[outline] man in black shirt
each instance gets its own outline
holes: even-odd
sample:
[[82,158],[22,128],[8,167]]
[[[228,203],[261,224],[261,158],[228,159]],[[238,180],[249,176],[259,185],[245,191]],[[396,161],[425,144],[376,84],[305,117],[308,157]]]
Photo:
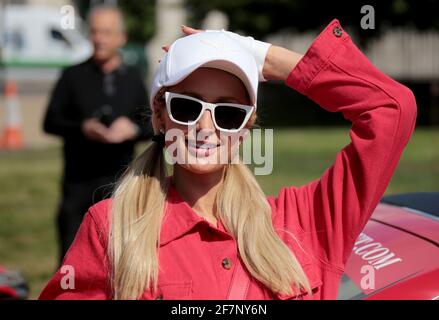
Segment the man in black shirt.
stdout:
[[83,63],[65,69],[54,89],[44,120],[44,132],[61,136],[64,141],[63,155],[64,159],[64,172],[62,186],[62,196],[57,218],[57,222],[60,244],[60,258],[63,258],[71,243],[86,211],[94,203],[108,196],[112,190],[112,185],[133,158],[135,141],[151,138],[152,134],[147,105],[147,93],[141,76],[135,69],[123,64],[118,51],[125,43],[126,39],[122,14],[116,7],[100,6],[94,8],[90,14],[89,19],[91,38],[94,48],[93,56]]

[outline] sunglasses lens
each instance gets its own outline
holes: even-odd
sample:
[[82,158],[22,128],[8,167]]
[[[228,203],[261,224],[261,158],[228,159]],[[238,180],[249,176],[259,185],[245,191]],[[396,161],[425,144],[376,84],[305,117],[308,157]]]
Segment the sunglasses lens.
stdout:
[[202,105],[198,102],[184,98],[174,97],[171,101],[170,105],[171,113],[174,119],[178,121],[185,122],[191,122],[196,120],[200,114],[202,109]]
[[247,112],[244,109],[233,106],[220,105],[216,107],[215,112],[215,118],[218,126],[224,129],[230,130],[239,129],[242,125],[246,117]]

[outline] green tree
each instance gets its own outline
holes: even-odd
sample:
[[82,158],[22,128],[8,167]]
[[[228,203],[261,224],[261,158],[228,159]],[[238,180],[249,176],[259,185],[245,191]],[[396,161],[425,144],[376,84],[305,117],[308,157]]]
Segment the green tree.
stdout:
[[[378,36],[387,28],[396,26],[409,25],[421,29],[439,29],[439,0],[389,0],[355,1],[292,0],[211,0],[207,1],[199,0],[186,0],[190,21],[193,25],[198,26],[209,11],[215,9],[221,11],[229,17],[229,29],[233,31],[242,31],[255,37],[261,38],[268,34],[282,30],[303,31],[319,29],[335,18],[339,19],[344,26],[349,26],[363,40]],[[362,5],[372,5],[375,10],[375,30],[362,30],[359,22],[363,16],[360,11]]]

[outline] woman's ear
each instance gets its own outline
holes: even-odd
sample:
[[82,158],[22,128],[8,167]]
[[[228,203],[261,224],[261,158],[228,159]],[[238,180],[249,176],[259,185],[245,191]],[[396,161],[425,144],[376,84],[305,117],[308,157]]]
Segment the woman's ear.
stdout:
[[165,129],[165,123],[164,119],[163,108],[160,107],[157,102],[154,102],[154,104],[152,108],[152,123],[154,131],[155,134],[164,133]]

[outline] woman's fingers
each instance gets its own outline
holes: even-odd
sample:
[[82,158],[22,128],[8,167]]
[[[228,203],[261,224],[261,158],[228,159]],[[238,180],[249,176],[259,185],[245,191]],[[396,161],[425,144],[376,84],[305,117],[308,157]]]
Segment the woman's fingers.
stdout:
[[182,24],[181,28],[183,32],[184,33],[188,35],[196,33],[202,32],[205,30],[195,29],[194,28],[183,25]]
[[[183,25],[181,25],[181,30],[182,30],[184,34],[189,35],[201,32],[205,31],[204,30],[196,29]],[[161,46],[163,47],[161,48],[166,52],[168,52],[170,47],[170,45]]]

